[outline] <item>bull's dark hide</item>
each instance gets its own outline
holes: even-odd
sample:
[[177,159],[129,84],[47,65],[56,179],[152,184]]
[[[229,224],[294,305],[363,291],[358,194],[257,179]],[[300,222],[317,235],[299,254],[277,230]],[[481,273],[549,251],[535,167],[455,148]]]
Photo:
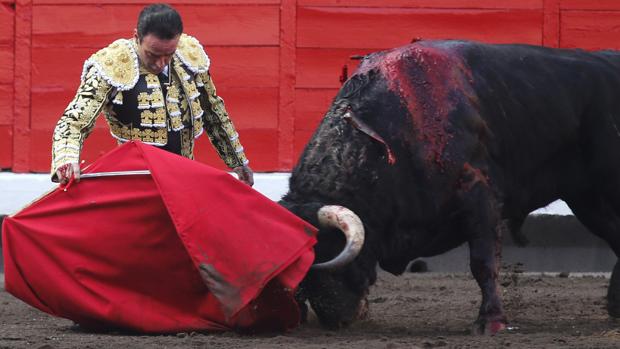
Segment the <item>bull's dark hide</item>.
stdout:
[[[470,248],[470,268],[482,291],[482,302],[475,332],[493,333],[506,325],[497,284],[501,235],[510,231],[520,241],[519,228],[528,213],[557,199],[565,200],[579,219],[595,234],[608,242],[617,254],[620,250],[620,53],[610,51],[600,52],[554,49],[523,45],[492,45],[460,41],[423,41],[407,46],[368,55],[340,90],[293,171],[289,191],[281,203],[303,218],[316,224],[316,210],[327,203],[345,206],[360,215],[366,230],[366,242],[360,254],[353,263],[337,271],[314,271],[308,274],[300,292],[300,300],[308,300],[324,325],[340,328],[361,315],[368,287],[376,281],[375,265],[395,274],[403,272],[408,262],[418,257],[437,255],[467,242]],[[340,234],[321,230],[316,251],[318,260],[335,255],[342,245]],[[613,287],[618,277],[614,274],[609,294],[610,314],[618,316],[620,290]]]

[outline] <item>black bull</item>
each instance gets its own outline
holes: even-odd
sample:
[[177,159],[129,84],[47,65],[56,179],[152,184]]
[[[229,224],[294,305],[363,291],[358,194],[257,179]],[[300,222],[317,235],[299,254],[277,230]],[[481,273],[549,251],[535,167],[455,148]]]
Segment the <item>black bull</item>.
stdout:
[[[316,211],[324,205],[340,205],[349,208],[361,218],[366,232],[366,240],[360,253],[351,263],[335,270],[312,270],[302,282],[298,297],[301,302],[308,300],[323,324],[332,328],[347,325],[362,315],[369,286],[376,280],[376,265],[394,274],[402,273],[410,260],[440,254],[467,242],[469,246],[471,271],[482,291],[482,301],[474,329],[478,333],[493,333],[504,328],[507,322],[502,306],[498,284],[501,251],[500,238],[505,232],[519,238],[519,230],[528,213],[557,199],[564,199],[575,214],[594,234],[607,241],[617,255],[620,251],[620,53],[554,49],[522,45],[495,45],[458,41],[424,41],[404,47],[372,54],[364,58],[355,74],[343,85],[293,171],[288,193],[280,203],[307,221],[317,224]],[[316,251],[318,260],[329,259],[342,247],[342,236],[322,229]],[[611,316],[620,316],[620,267],[616,264],[608,293],[608,309]]]

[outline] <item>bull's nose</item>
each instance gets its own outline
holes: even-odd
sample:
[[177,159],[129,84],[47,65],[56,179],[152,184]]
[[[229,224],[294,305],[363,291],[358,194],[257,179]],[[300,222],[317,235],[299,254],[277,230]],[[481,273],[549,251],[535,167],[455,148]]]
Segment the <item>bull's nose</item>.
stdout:
[[350,321],[342,321],[338,323],[338,325],[337,329],[341,329],[346,328],[350,326],[352,322]]
[[335,323],[334,329],[340,329],[349,327],[353,323],[358,320],[364,320],[368,319],[369,315],[369,303],[367,297],[364,297],[360,302],[357,309],[355,317],[351,319],[345,320],[341,320]]
[[335,320],[337,319],[328,320],[319,318],[320,321],[322,326],[330,330],[334,330],[335,331],[349,327],[356,319],[341,319]]

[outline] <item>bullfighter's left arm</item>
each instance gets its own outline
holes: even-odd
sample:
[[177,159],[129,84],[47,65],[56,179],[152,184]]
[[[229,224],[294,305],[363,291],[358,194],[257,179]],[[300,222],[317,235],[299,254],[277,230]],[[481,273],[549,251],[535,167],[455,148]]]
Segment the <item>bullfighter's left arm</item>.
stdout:
[[246,165],[249,163],[239,139],[239,136],[225,108],[223,99],[218,96],[211,75],[208,72],[199,74],[199,78],[205,86],[199,87],[201,94],[200,99],[202,108],[205,112],[203,118],[205,130],[211,142],[222,159],[230,168],[235,168]]

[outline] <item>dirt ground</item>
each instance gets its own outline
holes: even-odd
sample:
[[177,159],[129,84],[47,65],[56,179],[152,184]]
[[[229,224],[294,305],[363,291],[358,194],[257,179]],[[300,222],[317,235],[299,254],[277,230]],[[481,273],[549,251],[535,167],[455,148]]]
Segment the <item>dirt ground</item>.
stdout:
[[117,333],[93,333],[83,332],[69,320],[54,318],[30,307],[6,293],[3,287],[0,293],[0,348],[218,348],[295,348],[299,349],[340,348],[386,349],[405,348],[620,348],[620,324],[610,320],[606,314],[604,298],[609,280],[601,276],[561,276],[527,275],[509,270],[502,275],[502,285],[506,311],[511,321],[509,330],[492,337],[476,337],[469,334],[469,328],[475,318],[479,301],[479,289],[469,274],[410,273],[397,277],[382,272],[369,297],[371,314],[369,319],[357,323],[350,328],[336,332],[321,329],[315,318],[311,317],[308,323],[289,333],[269,336],[244,336],[232,333],[217,334],[197,333],[183,333],[161,336],[146,336]]

